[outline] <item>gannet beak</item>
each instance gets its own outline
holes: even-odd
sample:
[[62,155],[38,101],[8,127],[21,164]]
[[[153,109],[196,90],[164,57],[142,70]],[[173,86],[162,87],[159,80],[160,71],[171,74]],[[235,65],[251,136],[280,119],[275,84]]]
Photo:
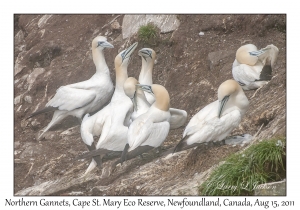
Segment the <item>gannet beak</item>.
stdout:
[[150,85],[146,85],[136,84],[137,88],[142,89],[142,90],[152,94],[154,94]]
[[125,59],[131,56],[131,55],[137,46],[138,44],[138,42],[135,43],[128,48],[123,52],[121,56],[122,56],[122,61],[124,61],[124,59]]
[[102,46],[104,48],[114,48],[114,46],[108,42],[106,41],[100,41],[99,40],[98,45],[97,47]]
[[220,117],[225,106],[229,98],[229,94],[228,96],[225,96],[219,103],[218,116],[220,119]]
[[141,56],[146,60],[146,57],[150,57],[152,60],[152,52],[150,50],[146,49],[142,48],[144,49],[139,50],[138,55]]

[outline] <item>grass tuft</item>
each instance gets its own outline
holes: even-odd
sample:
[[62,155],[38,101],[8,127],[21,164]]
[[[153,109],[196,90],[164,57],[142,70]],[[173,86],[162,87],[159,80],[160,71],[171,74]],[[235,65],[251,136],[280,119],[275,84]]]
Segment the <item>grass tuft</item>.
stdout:
[[280,137],[260,142],[251,146],[242,153],[230,155],[222,165],[213,171],[209,179],[204,182],[199,188],[199,194],[202,195],[217,196],[226,195],[253,195],[255,187],[260,184],[266,183],[268,182],[281,180],[285,174],[285,145],[286,141],[285,137]]
[[146,25],[144,25],[139,28],[138,32],[138,36],[139,40],[145,43],[151,44],[155,44],[156,43],[155,41],[158,37],[158,31],[159,31],[157,27],[153,23],[149,23]]

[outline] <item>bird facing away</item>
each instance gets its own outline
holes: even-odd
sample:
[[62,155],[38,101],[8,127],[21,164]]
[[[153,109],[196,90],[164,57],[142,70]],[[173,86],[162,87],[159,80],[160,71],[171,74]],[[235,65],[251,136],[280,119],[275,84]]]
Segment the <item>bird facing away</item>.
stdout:
[[[156,60],[156,52],[152,49],[148,48],[144,48],[140,50],[139,49],[138,55],[141,56],[142,62],[142,68],[139,77],[139,83],[141,84],[148,85],[152,85],[153,83],[152,78],[152,74],[155,58]],[[170,108],[171,118],[170,122],[171,128],[171,129],[175,129],[180,127],[183,126],[187,119],[187,112],[184,110],[172,108]],[[155,97],[151,94],[147,92],[145,92],[145,94],[146,98],[150,105],[154,103],[155,99]]]
[[169,110],[170,104],[170,100],[168,92],[163,86],[155,84],[151,85],[141,85],[137,84],[137,87],[141,89],[154,95],[156,100],[151,106],[146,113],[139,116],[131,123],[129,127],[127,136],[128,142],[125,147],[121,157],[121,163],[127,159],[127,151],[130,159],[149,150],[153,148],[159,147],[164,141],[169,133],[170,125],[169,121],[171,116]]
[[[124,86],[124,90],[126,95],[131,99],[134,106],[134,111],[131,116],[131,120],[133,121],[139,116],[147,112],[151,105],[149,103],[146,98],[143,90],[139,88],[136,88],[139,83],[135,78],[131,77],[130,77],[125,81]],[[179,127],[183,126],[186,121],[187,117],[187,115],[186,111],[172,108],[169,109],[171,115],[170,118],[170,129],[175,129]]]
[[241,120],[248,108],[249,102],[242,89],[240,85],[234,80],[227,80],[220,85],[218,89],[218,100],[215,101],[209,104],[202,109],[195,115],[192,118],[186,127],[184,131],[182,140],[178,143],[173,152],[175,152],[187,149],[193,147],[198,146],[199,144],[211,142],[217,142],[222,140],[230,134],[232,130],[238,126]]
[[244,90],[250,90],[259,88],[268,83],[272,78],[272,70],[274,67],[279,51],[277,47],[272,44],[258,51],[256,46],[252,44],[242,45],[237,51],[236,54],[236,58],[233,64],[232,69],[233,78],[241,85]]
[[84,114],[96,111],[100,109],[110,100],[113,93],[113,85],[110,76],[110,72],[105,60],[103,50],[106,48],[113,48],[113,45],[109,43],[105,37],[99,36],[94,38],[92,42],[92,53],[93,61],[96,67],[96,73],[88,80],[60,87],[56,92],[53,98],[48,102],[44,108],[35,112],[30,115],[27,119],[35,116],[39,114],[44,113],[51,111],[54,111],[54,113],[51,121],[42,131],[38,138],[39,139],[53,126],[58,123],[69,115],[77,117],[81,121],[82,117]]
[[[128,48],[129,49],[124,50],[117,55],[115,59],[116,83],[116,87],[110,103],[101,110],[91,116],[88,114],[86,114],[81,125],[81,136],[84,142],[87,146],[90,151],[96,149],[100,149],[100,155],[94,156],[92,161],[85,173],[86,174],[93,170],[97,165],[101,168],[102,161],[102,157],[109,152],[114,151],[123,151],[124,147],[127,142],[127,134],[128,128],[130,121],[130,117],[133,110],[133,106],[131,100],[126,96],[124,92],[123,85],[127,78],[128,78],[127,69],[131,55],[137,46],[138,43],[135,43]],[[101,136],[95,147],[93,136]]]

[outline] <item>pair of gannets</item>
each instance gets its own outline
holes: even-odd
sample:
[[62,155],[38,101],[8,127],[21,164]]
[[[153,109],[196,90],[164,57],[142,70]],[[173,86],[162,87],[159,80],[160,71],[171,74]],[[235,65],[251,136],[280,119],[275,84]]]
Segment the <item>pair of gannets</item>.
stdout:
[[[81,127],[81,135],[83,142],[87,145],[89,150],[91,151],[99,149],[100,153],[93,157],[92,161],[85,173],[86,175],[92,170],[98,165],[100,167],[102,164],[102,158],[106,153],[114,151],[123,151],[124,147],[127,142],[127,137],[128,127],[130,123],[130,117],[133,110],[133,105],[130,99],[124,92],[123,85],[127,78],[128,78],[127,69],[129,63],[130,57],[137,46],[138,43],[134,43],[133,45],[119,53],[115,58],[116,84],[115,90],[110,103],[101,110],[95,114],[91,116],[88,114],[86,114],[82,122]],[[101,136],[95,147],[93,136]]]
[[227,80],[220,85],[218,89],[218,100],[207,105],[195,115],[192,118],[186,127],[184,131],[182,140],[178,143],[174,150],[174,152],[180,151],[186,149],[196,146],[203,143],[216,142],[220,141],[224,139],[230,134],[232,130],[238,126],[242,118],[247,110],[249,105],[249,101],[245,95],[243,90],[239,84],[234,80]]
[[99,36],[94,38],[92,42],[92,53],[93,61],[96,67],[96,73],[88,80],[73,84],[62,86],[57,90],[54,96],[46,105],[46,107],[31,114],[27,119],[42,113],[45,113],[50,111],[54,111],[54,113],[51,122],[44,128],[42,133],[40,134],[38,138],[41,138],[45,132],[58,123],[66,117],[70,115],[74,116],[81,120],[84,114],[89,113],[96,111],[100,109],[110,100],[113,93],[113,85],[111,80],[110,75],[109,69],[106,63],[103,52],[104,48],[113,48],[113,45],[109,43],[105,37]]
[[[139,51],[138,55],[141,56],[142,60],[142,67],[141,71],[139,75],[139,80],[138,80],[140,84],[151,86],[153,84],[152,77],[152,73],[154,64],[156,57],[156,53],[153,49],[149,48],[144,48]],[[172,108],[169,109],[171,116],[170,125],[170,129],[175,129],[180,127],[183,126],[187,119],[187,112],[184,110]],[[144,113],[143,110],[147,110],[147,105],[149,109],[149,106],[155,102],[155,96],[151,93],[150,93],[146,91],[144,93],[149,104],[142,102],[145,99],[141,99],[142,96],[137,99],[141,101],[139,107],[143,107],[138,111]]]
[[272,76],[272,70],[276,61],[279,51],[277,47],[272,44],[258,51],[256,46],[252,44],[242,45],[237,51],[236,54],[236,58],[233,64],[232,69],[233,78],[241,85],[244,90],[249,90],[253,89],[260,88],[271,80]]

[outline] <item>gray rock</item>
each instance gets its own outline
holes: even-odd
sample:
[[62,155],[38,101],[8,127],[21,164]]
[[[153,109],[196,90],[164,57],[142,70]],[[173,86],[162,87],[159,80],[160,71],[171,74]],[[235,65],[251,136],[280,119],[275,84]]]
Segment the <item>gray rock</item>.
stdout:
[[39,122],[38,122],[35,118],[31,123],[32,126],[35,127],[41,123]]
[[35,68],[31,74],[27,77],[27,81],[29,85],[28,90],[30,90],[37,77],[41,74],[45,72],[45,69],[43,68]]
[[23,94],[20,95],[14,98],[14,103],[15,105],[21,103],[22,102]]
[[25,149],[20,156],[21,159],[31,157],[38,156],[43,154],[45,150],[50,149],[48,148],[44,148],[46,147],[40,144],[36,144],[34,145],[30,145],[27,147]]
[[16,75],[22,71],[26,66],[27,65],[22,64],[24,56],[26,55],[26,54],[25,50],[24,52],[21,52],[19,53],[15,63],[14,71],[14,75]]
[[163,33],[165,33],[170,32],[175,30],[179,27],[180,23],[176,16],[177,15],[125,15],[123,19],[122,27],[122,31],[123,39],[125,39],[131,36],[137,32],[140,27],[140,26],[145,25],[150,22],[154,23],[161,31]]
[[24,100],[29,103],[32,103],[32,99],[31,96],[25,96]]
[[[221,62],[226,63],[228,62],[225,62],[229,59],[230,60],[228,61],[233,63],[235,56],[235,51],[218,51],[216,52],[212,52],[208,54],[208,59],[211,71],[212,70],[214,70],[216,66],[219,66]],[[224,61],[225,59],[226,61]]]
[[17,45],[21,44],[24,40],[24,34],[22,30],[21,30],[15,35],[14,39],[15,45]]
[[32,187],[24,189],[16,193],[15,195],[51,195],[70,188],[75,186],[79,186],[90,181],[90,180],[94,180],[98,179],[94,176],[76,177],[70,176],[66,176],[64,177],[56,180],[50,181],[48,181]]
[[286,181],[284,178],[284,180],[277,182],[267,183],[259,185],[255,187],[255,195],[270,196],[286,196]]
[[51,15],[45,15],[41,17],[38,22],[38,26],[39,28],[43,28],[46,24],[48,20],[53,16]]

